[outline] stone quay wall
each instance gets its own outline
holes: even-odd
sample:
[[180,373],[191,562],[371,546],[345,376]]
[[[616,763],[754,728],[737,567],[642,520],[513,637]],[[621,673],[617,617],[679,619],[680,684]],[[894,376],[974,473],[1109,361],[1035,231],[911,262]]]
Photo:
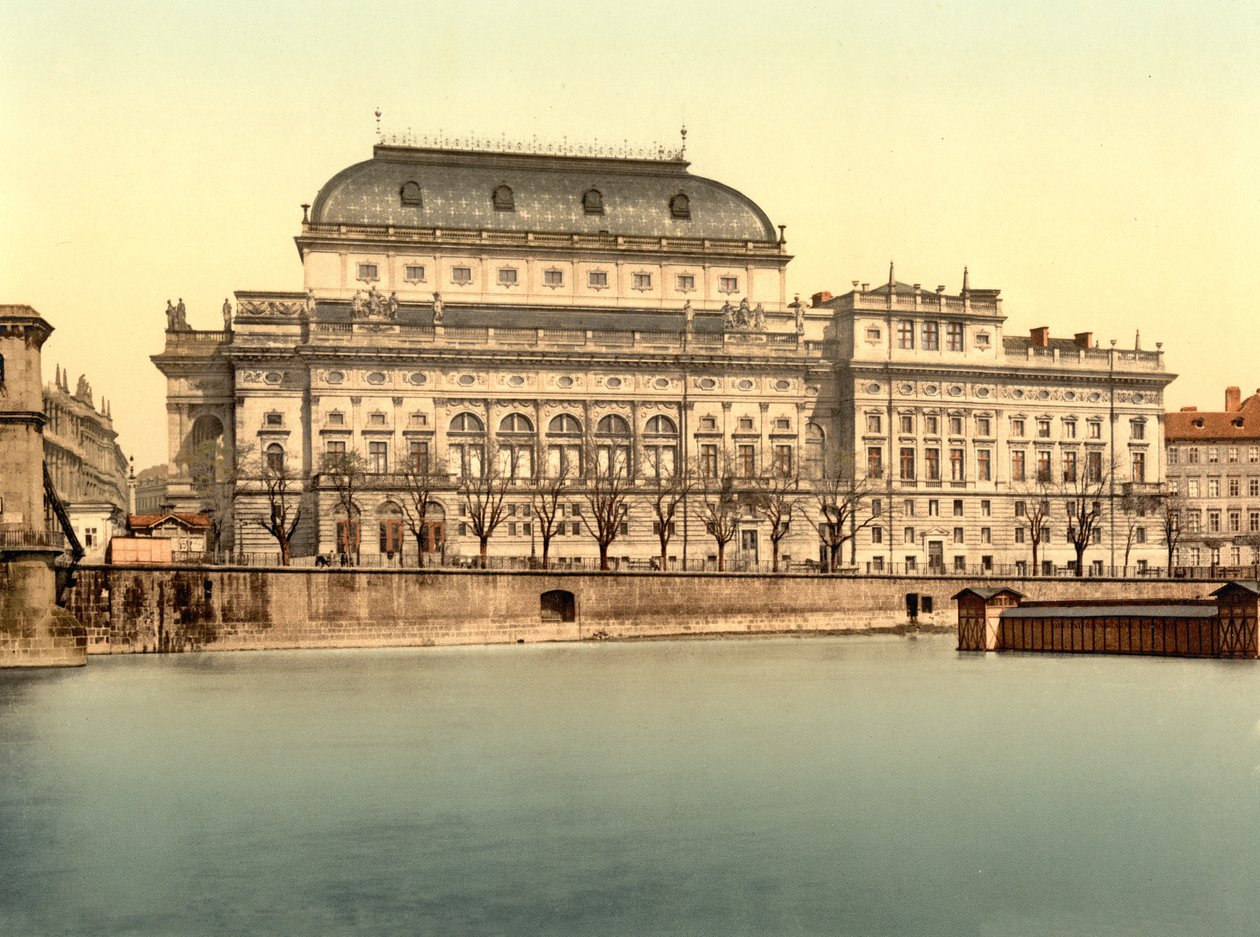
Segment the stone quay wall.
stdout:
[[86,661],[86,632],[66,610],[53,604],[56,578],[51,553],[10,556],[0,563],[0,667],[82,666]]
[[[890,629],[907,626],[906,594],[931,597],[931,611],[919,613],[917,627],[953,631],[957,619],[951,595],[968,585],[997,584],[960,577],[885,577],[730,574],[460,571],[83,566],[67,596],[67,609],[86,627],[88,653],[480,644],[741,633],[796,633]],[[1197,581],[1047,580],[1002,580],[1035,599],[1203,597],[1221,583]],[[555,591],[572,594],[572,621],[554,607],[543,608],[543,594]]]

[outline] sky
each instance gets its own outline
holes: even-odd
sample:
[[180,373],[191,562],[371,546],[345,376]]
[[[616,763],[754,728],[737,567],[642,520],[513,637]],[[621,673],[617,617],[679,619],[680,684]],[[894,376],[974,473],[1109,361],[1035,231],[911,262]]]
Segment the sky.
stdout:
[[337,170],[371,156],[379,106],[384,130],[646,144],[675,142],[685,121],[691,172],[733,185],[787,228],[790,292],[847,291],[850,281],[883,282],[891,259],[901,280],[957,291],[966,264],[974,287],[1002,289],[1009,335],[1047,324],[1055,336],[1087,331],[1130,348],[1139,329],[1143,349],[1162,342],[1173,373],[1166,405],[1220,409],[1226,384],[1260,388],[1257,330],[1247,282],[1260,238],[1260,3],[823,2],[432,2],[83,2],[10,0],[0,6],[0,303],[30,303],[57,328],[44,353],[45,378],[58,363],[109,400],[122,447],[140,468],[166,460],[165,384],[148,357],[162,349],[166,299],[184,299],[193,327],[221,328],[221,302],[235,290],[298,290],[303,280],[296,248],[301,208]]

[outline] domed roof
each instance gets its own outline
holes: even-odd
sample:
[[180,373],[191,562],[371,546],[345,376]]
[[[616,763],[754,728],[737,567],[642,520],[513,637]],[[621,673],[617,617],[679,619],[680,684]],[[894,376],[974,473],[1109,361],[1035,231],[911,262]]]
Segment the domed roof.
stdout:
[[351,166],[334,176],[320,190],[310,210],[310,223],[536,232],[720,239],[775,242],[779,238],[767,215],[752,201],[729,186],[688,173],[685,161],[531,155],[424,149],[383,145],[375,147],[372,159]]

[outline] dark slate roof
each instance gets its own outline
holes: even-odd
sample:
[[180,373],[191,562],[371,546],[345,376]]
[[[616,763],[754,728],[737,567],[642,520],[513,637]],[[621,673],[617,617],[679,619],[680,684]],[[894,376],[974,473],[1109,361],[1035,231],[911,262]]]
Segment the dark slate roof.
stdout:
[[1018,597],[1022,598],[1024,594],[1008,587],[968,587],[951,596],[951,600],[956,600],[966,594],[973,594],[978,596],[986,601],[1001,593],[1008,593]]
[[1000,618],[1023,619],[1060,618],[1097,618],[1130,617],[1163,618],[1176,617],[1211,618],[1217,616],[1216,604],[1176,604],[1166,605],[1116,604],[1112,605],[1082,605],[1026,606],[1003,610],[1000,614]]
[[1260,581],[1254,580],[1242,580],[1238,581],[1232,581],[1217,589],[1209,594],[1215,596],[1233,588],[1238,588],[1260,595]]
[[[778,242],[778,234],[768,217],[753,201],[726,185],[688,173],[686,162],[471,152],[376,146],[372,158],[340,171],[321,188],[310,210],[311,223],[375,225],[523,232],[596,234],[723,239]],[[496,210],[491,195],[500,184],[511,187],[515,210]],[[592,188],[601,192],[604,208],[603,214],[589,214],[583,209],[583,194]],[[421,188],[421,205],[402,205],[401,187],[412,180]],[[673,217],[669,200],[678,193],[688,196],[691,218]]]

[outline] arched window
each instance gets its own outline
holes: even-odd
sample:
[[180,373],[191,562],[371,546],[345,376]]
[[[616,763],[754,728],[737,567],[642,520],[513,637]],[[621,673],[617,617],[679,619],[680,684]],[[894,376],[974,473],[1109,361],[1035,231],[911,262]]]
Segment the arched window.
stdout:
[[671,198],[669,204],[671,216],[677,218],[690,219],[691,215],[689,200],[688,196],[682,193],[678,193]]
[[196,419],[191,429],[188,440],[187,462],[190,474],[195,480],[210,483],[216,480],[224,454],[223,449],[224,426],[216,415],[204,414]]
[[593,188],[588,190],[583,194],[582,199],[583,210],[587,214],[604,214],[604,203],[602,193],[598,190]]
[[451,420],[448,438],[448,447],[451,465],[462,478],[481,478],[484,463],[485,447],[484,425],[480,418],[471,413],[464,412],[458,414]]
[[611,413],[598,421],[595,436],[597,469],[601,474],[613,476],[633,476],[633,464],[631,456],[631,437],[629,424],[623,417]]
[[651,478],[659,480],[672,478],[677,471],[679,438],[676,426],[667,416],[659,415],[649,419],[645,427],[644,442],[645,473]]
[[403,206],[416,206],[418,207],[422,205],[422,198],[421,189],[418,183],[414,181],[407,181],[402,186],[400,190],[400,201]]
[[494,189],[493,196],[493,205],[496,210],[510,211],[514,211],[514,197],[512,189],[505,184],[501,184]]
[[498,465],[500,474],[506,478],[532,478],[534,458],[534,428],[532,422],[524,414],[510,413],[501,420],[498,433]]
[[825,434],[822,428],[811,421],[806,427],[805,440],[805,473],[808,478],[815,479],[820,479],[824,477],[825,467]]
[[379,552],[391,558],[402,550],[403,538],[403,514],[399,505],[391,501],[385,501],[377,509],[379,544]]
[[277,475],[283,474],[285,469],[285,454],[283,446],[278,443],[272,443],[266,446],[265,455],[266,468],[268,472]]
[[582,455],[582,424],[577,418],[569,414],[560,414],[553,418],[548,425],[547,440],[547,473],[552,478],[581,476],[583,470]]

